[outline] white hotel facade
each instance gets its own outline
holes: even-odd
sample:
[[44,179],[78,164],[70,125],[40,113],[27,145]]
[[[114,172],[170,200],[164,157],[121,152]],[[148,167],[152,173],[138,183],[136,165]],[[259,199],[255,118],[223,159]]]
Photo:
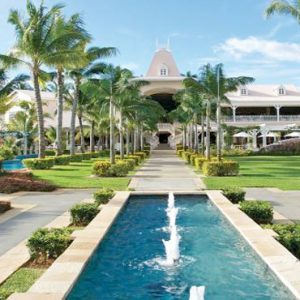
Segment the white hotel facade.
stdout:
[[[243,86],[237,91],[227,95],[230,103],[222,103],[223,117],[223,123],[238,127],[258,126],[260,128],[251,132],[254,144],[259,143],[259,137],[261,137],[264,145],[271,140],[266,138],[275,131],[280,139],[289,129],[297,129],[300,125],[300,91],[296,86],[289,84],[277,84],[269,85],[251,84],[247,86]],[[142,87],[142,93],[147,96],[157,101],[168,111],[173,110],[176,106],[172,96],[183,87],[181,82],[185,79],[180,73],[170,50],[166,48],[159,48],[155,53],[151,63],[147,72],[144,76],[137,78],[149,81],[148,85]],[[158,131],[151,136],[148,136],[148,141],[154,144],[168,142],[173,146],[182,140],[182,134],[179,128],[178,124],[164,123],[158,123]],[[49,114],[51,118],[46,118],[46,126],[55,126],[56,97],[54,93],[48,92],[41,92],[45,112]],[[34,101],[34,95],[33,91],[17,90],[11,94],[11,98],[14,103],[25,100],[28,101]],[[3,123],[8,123],[10,119],[14,117],[15,113],[21,109],[17,106],[13,106],[5,115],[1,117]],[[70,112],[65,110],[63,126],[67,129],[70,125]],[[212,131],[215,131],[215,124],[212,123]]]

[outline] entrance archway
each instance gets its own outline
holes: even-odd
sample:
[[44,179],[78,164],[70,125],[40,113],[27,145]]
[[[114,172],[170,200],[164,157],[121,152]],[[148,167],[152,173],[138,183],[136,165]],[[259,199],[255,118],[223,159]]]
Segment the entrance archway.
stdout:
[[168,139],[171,134],[170,132],[159,132],[155,135],[157,135],[159,139],[159,143],[162,144],[166,144],[168,143]]

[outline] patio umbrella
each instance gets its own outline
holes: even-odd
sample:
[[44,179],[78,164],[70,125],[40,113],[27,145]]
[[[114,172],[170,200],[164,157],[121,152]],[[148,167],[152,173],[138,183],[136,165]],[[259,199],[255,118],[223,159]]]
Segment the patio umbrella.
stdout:
[[277,138],[280,136],[278,134],[273,132],[269,132],[266,136],[267,137]]
[[245,132],[240,132],[238,133],[233,135],[233,137],[240,138],[249,138],[252,136]]
[[285,135],[285,137],[298,138],[300,137],[300,132],[292,132],[292,133]]

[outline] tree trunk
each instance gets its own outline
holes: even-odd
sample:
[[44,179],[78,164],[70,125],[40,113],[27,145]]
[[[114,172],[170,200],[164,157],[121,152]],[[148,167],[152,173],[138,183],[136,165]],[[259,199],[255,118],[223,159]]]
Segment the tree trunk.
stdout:
[[189,126],[189,148],[192,149],[193,147],[193,127],[191,123]]
[[138,146],[138,142],[137,144],[138,140],[138,135],[137,128],[135,128],[134,131],[133,147],[133,153],[137,152]]
[[120,158],[123,159],[124,159],[124,144],[123,127],[123,122],[122,109],[120,109],[120,127],[119,131],[120,143]]
[[199,151],[198,146],[199,144],[198,139],[198,135],[197,120],[197,116],[195,113],[194,118],[194,151],[198,153],[198,149]]
[[144,137],[143,126],[141,126],[140,129],[140,150],[143,151],[144,149]]
[[210,160],[210,103],[208,100],[206,110],[206,159],[209,160]]
[[90,130],[90,150],[91,152],[95,152],[95,122],[96,121],[92,120]]
[[204,157],[205,151],[205,146],[204,131],[204,116],[202,112],[201,117],[201,153]]
[[79,92],[80,86],[80,79],[77,77],[75,80],[75,93],[72,105],[71,118],[70,141],[70,154],[73,155],[75,154],[75,130],[76,130],[75,126],[76,120],[77,108],[79,97],[80,90]]
[[82,114],[80,111],[78,114],[78,118],[80,131],[80,136],[81,146],[80,146],[82,154],[83,153],[85,153],[85,147],[84,132],[83,124],[82,119]]
[[217,160],[220,161],[221,161],[222,157],[222,146],[221,129],[221,112],[220,99],[218,99],[217,106],[216,116],[217,120]]
[[115,164],[115,150],[114,133],[114,113],[113,100],[111,96],[110,101],[109,115],[110,127],[110,162],[111,164]]
[[129,128],[127,125],[126,132],[126,155],[129,155],[130,153],[130,133]]
[[97,151],[100,151],[101,141],[101,134],[99,134],[99,138],[97,142],[96,147]]
[[33,76],[35,95],[35,100],[37,116],[38,130],[38,138],[39,136],[38,145],[38,152],[39,158],[43,158],[45,155],[45,145],[44,126],[44,122],[43,107],[40,90],[39,81],[38,71],[33,70]]
[[57,81],[58,85],[57,102],[57,115],[56,134],[56,135],[57,155],[61,155],[63,153],[62,144],[62,137],[63,117],[63,93],[64,83],[63,70],[64,69],[60,68],[57,71]]
[[182,140],[182,144],[184,151],[186,148],[186,126],[184,126],[183,128],[183,132],[182,136],[183,134]]

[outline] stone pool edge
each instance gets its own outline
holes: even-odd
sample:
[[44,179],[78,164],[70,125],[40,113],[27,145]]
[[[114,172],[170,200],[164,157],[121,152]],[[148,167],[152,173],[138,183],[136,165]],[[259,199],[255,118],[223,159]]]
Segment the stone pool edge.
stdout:
[[[76,238],[70,246],[53,264],[26,293],[16,293],[7,298],[10,300],[52,300],[65,299],[73,287],[81,273],[96,249],[113,223],[131,195],[166,195],[167,191],[131,191],[126,192],[117,192],[115,196],[107,205],[103,206],[100,212],[86,228],[76,233]],[[211,191],[175,191],[174,194],[195,195],[206,195],[242,236],[286,287],[294,294],[297,299],[300,299],[300,262],[290,252],[271,236],[269,232],[263,229],[234,205],[219,191],[209,190]]]
[[300,299],[300,261],[294,256],[270,234],[268,230],[265,230],[240,210],[237,206],[233,204],[219,191],[210,190],[205,192],[209,198],[226,218],[243,237],[247,242],[270,269],[279,279],[292,293],[297,299]]

